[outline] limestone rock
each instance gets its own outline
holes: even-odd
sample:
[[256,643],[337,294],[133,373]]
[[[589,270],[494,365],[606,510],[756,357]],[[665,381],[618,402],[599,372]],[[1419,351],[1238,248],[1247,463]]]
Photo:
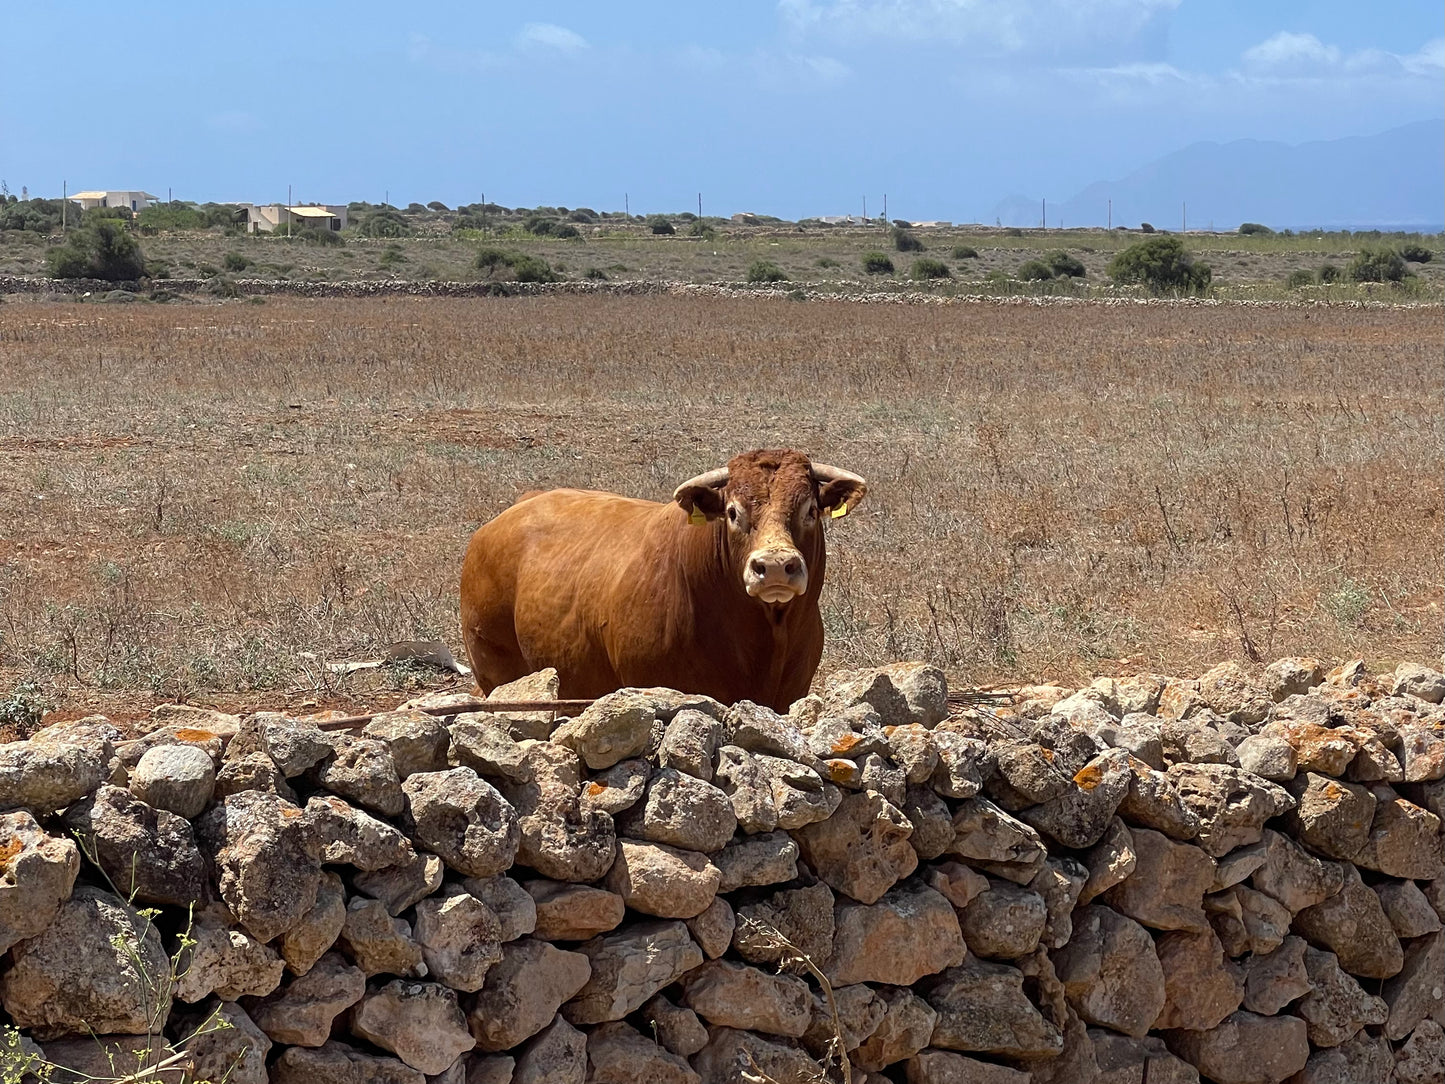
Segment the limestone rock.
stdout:
[[1289,657],[1270,663],[1264,670],[1264,686],[1271,699],[1278,702],[1292,695],[1304,694],[1324,680],[1324,670],[1319,660],[1311,658]]
[[415,938],[430,977],[457,991],[474,992],[482,988],[488,970],[501,959],[501,924],[495,913],[480,900],[464,890],[454,888],[447,894],[429,897],[416,904]]
[[543,941],[525,938],[502,946],[502,960],[488,971],[484,987],[472,997],[466,1006],[469,1025],[480,1051],[489,1052],[508,1050],[545,1028],[551,1022],[559,1007],[587,985],[592,969],[585,954],[558,949]]
[[569,1024],[559,1015],[518,1052],[512,1078],[513,1084],[581,1084],[587,1072],[586,1035]]
[[575,751],[550,742],[537,742],[526,749],[527,765],[532,777],[528,783],[505,783],[502,791],[518,813],[521,836],[516,861],[555,881],[588,882],[599,880],[612,865],[616,850],[616,834],[611,815],[581,798],[581,763]]
[[426,1084],[426,1076],[395,1058],[367,1054],[343,1043],[327,1041],[317,1049],[295,1046],[286,1049],[271,1067],[270,1084],[316,1084],[320,1080],[330,1084]]
[[635,924],[595,938],[579,946],[580,953],[590,964],[591,976],[562,1011],[573,1024],[591,1024],[621,1019],[638,1008],[655,994],[703,963],[703,954],[691,937],[685,924],[679,921],[652,921]]
[[1032,1074],[995,1063],[979,1061],[951,1051],[932,1049],[924,1049],[907,1061],[907,1084],[1030,1084]]
[[794,832],[802,857],[817,876],[833,888],[863,903],[874,903],[896,883],[916,869],[918,858],[908,841],[913,829],[904,814],[876,791],[850,793],[827,820],[808,825]]
[[711,781],[713,777],[713,763],[717,750],[722,743],[723,729],[720,721],[696,709],[685,709],[678,712],[665,727],[658,753],[658,762],[661,767],[676,769],[703,781]]
[[1309,854],[1290,838],[1267,828],[1263,835],[1265,860],[1249,878],[1252,886],[1277,900],[1293,913],[1319,903],[1340,891],[1344,882],[1344,870],[1339,864],[1320,860]]
[[975,897],[958,915],[964,940],[971,952],[981,957],[1011,959],[1027,955],[1037,947],[1048,918],[1048,912],[1043,896],[1003,880],[993,880],[988,890]]
[[813,1057],[825,1058],[841,1033],[845,1049],[854,1051],[876,1031],[887,1012],[887,1001],[865,984],[854,984],[833,989],[833,1005],[819,990],[812,993],[813,1010],[811,1023],[802,1040],[804,1046]]
[[166,810],[188,821],[199,815],[211,800],[215,785],[215,764],[210,754],[198,746],[186,744],[153,747],[142,756],[129,777],[130,790],[138,799],[155,808]]
[[1165,978],[1149,932],[1136,922],[1104,906],[1087,905],[1074,914],[1074,935],[1070,942],[1052,954],[1051,959],[1070,1005],[1083,1020],[1137,1037],[1145,1036],[1166,1002]]
[[[687,1058],[701,1050],[708,1043],[708,1031],[692,1010],[679,1007],[660,994],[647,1001],[640,1011],[641,1019],[657,1037],[661,1046],[674,1055]],[[602,1028],[594,1029],[594,1034]]]
[[1197,1067],[1201,1075],[1219,1084],[1276,1084],[1304,1068],[1310,1052],[1305,1021],[1293,1016],[1262,1017],[1242,1010],[1230,1016],[1218,1027],[1209,1031],[1180,1030],[1167,1033],[1166,1042],[1173,1053]]
[[339,953],[325,954],[304,976],[297,978],[265,999],[246,1002],[247,1011],[257,1026],[274,1042],[291,1046],[320,1047],[328,1040],[334,1020],[365,995],[365,976],[361,969],[350,965]]
[[485,712],[474,712],[456,716],[449,728],[449,745],[442,764],[435,768],[421,769],[428,771],[444,771],[447,761],[471,769],[481,776],[506,779],[521,783],[530,782],[533,774],[524,749],[513,736],[505,718]]
[[1252,679],[1239,664],[1231,661],[1223,663],[1204,673],[1199,679],[1199,694],[1211,709],[1234,722],[1248,725],[1262,722],[1267,716],[1272,705],[1272,700],[1266,688]]
[[1267,856],[1267,849],[1263,841],[1255,844],[1239,848],[1217,860],[1215,875],[1210,891],[1217,892],[1242,883],[1264,864]]
[[1411,942],[1404,956],[1403,965],[1398,973],[1383,984],[1381,993],[1390,1011],[1384,1033],[1391,1040],[1398,1041],[1411,1032],[1419,1022],[1428,1017],[1438,1023],[1445,1008],[1445,939],[1445,934],[1438,932]]
[[1312,985],[1305,963],[1306,942],[1301,938],[1292,935],[1285,938],[1279,947],[1269,954],[1250,956],[1242,962],[1245,981],[1243,1007],[1251,1012],[1266,1016],[1276,1015],[1288,1004],[1309,993]]
[[110,776],[110,756],[104,748],[86,748],[78,745],[25,741],[0,744],[0,812],[26,808],[37,813],[46,813],[65,808],[94,790]]
[[930,1044],[945,1049],[1027,1059],[1052,1057],[1064,1049],[1060,1030],[1042,1016],[1023,991],[1024,973],[1007,965],[972,959],[945,971],[926,999],[939,1014]]
[[967,952],[956,913],[947,899],[933,889],[911,881],[888,892],[876,904],[866,905],[841,898],[834,907],[835,932],[832,956],[824,970],[835,986],[867,981],[905,986],[962,962]]
[[713,960],[703,964],[684,978],[682,1003],[713,1026],[738,1028],[767,1034],[800,1037],[808,1030],[812,1016],[812,1001],[808,984],[801,979],[765,972],[757,968],[722,960]]
[[778,932],[821,967],[832,955],[835,933],[834,896],[825,883],[818,883],[801,888],[779,890],[750,904],[740,904],[737,913],[739,921],[733,934],[733,946],[743,959],[755,964],[775,964],[790,963],[761,926]]
[[1160,930],[1189,930],[1201,932],[1209,928],[1202,904],[1203,896],[1214,880],[1215,862],[1202,849],[1191,845],[1173,842],[1162,834],[1151,830],[1136,828],[1131,831],[1137,865],[1132,875],[1103,894],[1102,899],[1110,906],[1146,926]]
[[1398,937],[1403,940],[1426,935],[1441,930],[1441,920],[1430,904],[1424,893],[1413,881],[1388,881],[1373,887],[1380,899],[1382,907]]
[[723,721],[724,727],[723,734],[726,744],[753,753],[782,758],[800,763],[808,763],[810,759],[808,740],[792,720],[752,701],[742,700],[728,709]]
[[1282,738],[1275,735],[1257,734],[1247,738],[1235,748],[1241,768],[1245,771],[1277,783],[1287,783],[1295,777],[1297,770],[1297,755],[1294,747]]
[[624,689],[599,698],[576,718],[564,722],[552,733],[551,742],[575,750],[592,771],[606,769],[621,760],[639,755],[648,749],[657,720],[655,707],[646,695],[637,690]]
[[1316,1047],[1335,1047],[1351,1038],[1365,1025],[1376,1026],[1385,1024],[1389,1011],[1383,999],[1367,994],[1357,981],[1342,970],[1335,954],[1308,948],[1305,953],[1305,965],[1313,989],[1300,1000],[1296,1013],[1307,1022],[1310,1043]]
[[399,918],[392,918],[382,901],[356,896],[349,902],[340,942],[368,978],[380,974],[421,977],[426,974],[421,950],[412,937],[411,925]]
[[777,1084],[815,1084],[822,1076],[822,1067],[802,1050],[788,1040],[769,1040],[746,1031],[729,1028],[712,1029],[708,1044],[693,1058],[692,1063],[703,1084],[737,1084],[745,1071]]
[[486,905],[498,918],[500,925],[499,939],[503,942],[510,942],[534,932],[537,921],[536,903],[530,894],[518,882],[502,873],[488,878],[469,878],[463,881],[463,888]]
[[1403,962],[1402,949],[1377,895],[1363,884],[1353,867],[1347,867],[1344,885],[1340,892],[1320,903],[1302,910],[1295,916],[1294,929],[1316,946],[1330,950],[1339,957],[1340,966],[1353,975],[1374,978],[1387,978],[1399,972]]
[[614,817],[632,808],[643,798],[646,787],[653,773],[652,767],[645,759],[628,759],[619,762],[591,778],[583,790],[583,800],[592,807],[603,811]]
[[981,893],[988,890],[990,882],[986,876],[961,863],[950,861],[925,867],[921,879],[928,885],[945,896],[956,909],[964,908]]
[[1137,860],[1130,831],[1126,823],[1117,817],[1112,820],[1103,838],[1083,857],[1088,876],[1078,898],[1078,904],[1086,904],[1126,878],[1134,871]]
[[1418,1025],[1397,1053],[1394,1068],[1397,1084],[1442,1084],[1445,1080],[1445,1030],[1438,1022],[1426,1019]]
[[1389,787],[1378,785],[1371,790],[1376,800],[1374,815],[1366,842],[1352,859],[1357,866],[1402,879],[1430,880],[1445,873],[1445,834],[1440,817],[1396,795]]
[[0,885],[0,956],[17,942],[40,934],[48,927],[70,895],[80,866],[79,850],[71,839],[47,835],[27,810],[0,815]]
[[986,799],[975,798],[962,801],[956,809],[953,822],[955,837],[947,853],[957,854],[989,872],[1021,884],[1027,884],[1043,866],[1046,855],[1044,844],[1036,831]]
[[1288,820],[1291,834],[1314,851],[1333,858],[1348,860],[1358,853],[1367,840],[1377,801],[1366,786],[1336,780],[1320,774],[1307,772],[1297,777],[1289,787],[1297,802],[1297,808]]
[[586,940],[616,928],[623,920],[625,913],[624,899],[616,893],[593,887],[540,879],[526,882],[524,888],[534,900],[536,909],[535,933],[538,938],[549,941],[575,941]]
[[[228,1084],[268,1084],[266,1061],[272,1045],[271,1040],[255,1024],[240,1005],[234,1002],[224,1001],[202,1007],[199,1012],[182,1018],[177,1034],[190,1037],[183,1046],[192,1064],[191,1072],[195,1080],[224,1081]],[[224,1026],[211,1026],[196,1032],[211,1020]]]
[[[44,1079],[49,1084],[90,1084],[95,1080],[140,1079],[149,1084],[185,1084],[192,1079],[192,1061],[168,1043],[162,1035],[138,1035],[68,1038],[45,1042],[44,1055],[52,1069]],[[31,1082],[36,1077],[27,1073],[23,1079]]]
[[[487,701],[500,702],[554,701],[560,698],[560,681],[556,669],[548,667],[542,670],[496,687],[486,697]],[[499,712],[497,717],[504,721],[513,737],[519,740],[525,739],[546,740],[556,725],[553,712],[549,710]]]
[[732,941],[736,927],[736,915],[725,897],[718,896],[702,913],[686,920],[686,926],[707,959],[714,959],[723,955]]
[[770,833],[778,827],[778,813],[774,799],[771,777],[764,771],[756,757],[738,746],[724,745],[718,751],[715,778],[719,786],[729,797],[739,827],[746,833]]
[[1196,815],[1200,823],[1199,846],[1212,857],[1218,858],[1238,847],[1259,842],[1265,821],[1294,808],[1295,801],[1284,788],[1249,774],[1236,767],[1219,764],[1176,764],[1168,770],[1183,805]]
[[843,710],[856,704],[865,703],[877,710],[884,725],[905,725],[913,722],[931,729],[948,715],[946,682],[941,669],[920,662],[896,663],[882,668],[834,672],[827,681],[824,691],[825,704],[829,710]]
[[487,877],[510,868],[521,840],[516,810],[490,785],[470,769],[460,767],[443,772],[414,773],[402,784],[408,821],[413,838],[466,877]]
[[886,1008],[885,1014],[865,1041],[859,1045],[852,1059],[853,1064],[867,1071],[880,1071],[888,1066],[911,1058],[928,1045],[938,1018],[937,1012],[925,1000],[906,988],[890,987],[882,990],[879,994]]
[[738,823],[728,796],[712,784],[673,768],[661,768],[648,780],[641,804],[619,821],[619,830],[632,837],[694,851],[709,853],[722,849],[732,837]]
[[1396,668],[1391,689],[1392,695],[1406,695],[1413,696],[1432,704],[1439,704],[1445,701],[1445,675],[1438,671],[1411,662],[1402,662]]
[[1092,760],[1072,776],[1067,787],[1062,793],[1020,813],[1020,818],[1062,845],[1072,849],[1083,849],[1093,846],[1103,835],[1120,804],[1128,793],[1133,777],[1128,753],[1121,750],[1109,750]]
[[586,1038],[587,1059],[590,1065],[588,1080],[594,1084],[698,1084],[699,1077],[682,1057],[663,1048],[625,1023],[615,1022],[599,1025]]
[[407,861],[372,871],[363,871],[353,877],[353,885],[360,892],[382,902],[389,914],[396,916],[409,909],[422,899],[435,892],[441,886],[445,871],[444,863],[438,855],[414,852]]
[[1199,1074],[1195,1068],[1170,1054],[1162,1040],[1156,1037],[1137,1039],[1090,1028],[1087,1034],[1092,1044],[1098,1073],[1093,1084],[1137,1084],[1146,1079],[1152,1084],[1199,1084]]
[[230,911],[259,940],[266,943],[298,924],[314,903],[321,878],[320,841],[311,820],[296,806],[268,793],[244,792],[225,797],[195,822],[195,833],[204,850],[213,856],[220,894]]
[[990,765],[991,757],[987,746],[982,740],[939,728],[932,731],[933,743],[940,759],[930,782],[931,787],[944,798],[964,799],[976,796],[981,789],[983,776]]
[[620,896],[627,906],[642,913],[664,918],[691,918],[706,909],[716,894],[721,874],[704,854],[661,844],[624,839],[619,841],[617,858],[605,881],[606,888]]
[[441,771],[447,769],[450,738],[447,725],[437,716],[415,710],[397,710],[376,715],[360,731],[361,736],[383,742],[388,748],[398,777],[403,780],[414,773]]
[[206,867],[190,824],[180,816],[166,809],[157,809],[134,797],[126,789],[103,784],[91,795],[72,806],[64,813],[64,822],[114,884],[120,887],[138,903],[186,907],[201,900],[205,893]]
[[334,945],[344,926],[347,912],[344,887],[339,876],[332,871],[324,871],[313,906],[304,913],[300,921],[280,937],[278,944],[281,955],[290,971],[295,975],[305,975],[324,954]]
[[1290,1084],[1390,1084],[1395,1066],[1395,1057],[1388,1040],[1362,1033],[1336,1047],[1312,1051],[1305,1068],[1291,1080]]
[[1213,932],[1171,931],[1156,940],[1155,949],[1164,974],[1165,1004],[1153,1026],[1157,1029],[1182,1028],[1199,1031],[1211,1030],[1239,1008],[1244,996],[1244,979],[1239,969],[1225,957],[1222,945]]
[[742,887],[768,885],[791,880],[798,875],[797,862],[800,853],[797,843],[785,832],[774,832],[744,838],[725,847],[710,858],[720,871],[719,892],[729,892]]
[[346,864],[365,871],[378,870],[415,860],[415,852],[411,844],[399,830],[336,797],[317,795],[308,799],[305,814],[312,820],[323,843],[321,858],[325,864]]
[[409,1066],[427,1074],[438,1074],[447,1070],[460,1055],[472,1049],[475,1044],[453,990],[435,983],[418,983],[395,980],[368,993],[350,1012],[350,1033],[395,1054]]
[[72,1034],[133,1034],[147,1031],[155,1020],[165,1020],[172,1002],[167,988],[156,989],[145,977],[169,975],[171,969],[158,932],[118,898],[102,890],[83,885],[75,888],[42,933],[12,945],[9,969],[0,975],[0,1003],[16,1027],[26,1030],[39,1041]]
[[1214,727],[1207,724],[1205,717],[1210,714],[1207,710],[1203,713],[1195,712],[1187,719],[1166,720],[1161,726],[1161,740],[1165,762],[1170,765],[1215,763],[1238,767],[1238,757],[1227,737]]
[[310,769],[310,774],[318,786],[384,816],[397,816],[403,812],[404,799],[396,767],[386,743],[372,738],[341,733],[328,735],[333,753]]
[[243,996],[266,996],[280,985],[285,964],[277,950],[257,941],[242,929],[230,927],[210,914],[201,914],[192,925],[189,936],[196,942],[182,953],[180,960],[181,974],[175,988],[175,996],[184,1002],[195,1003],[214,993],[224,1001],[234,1001]]

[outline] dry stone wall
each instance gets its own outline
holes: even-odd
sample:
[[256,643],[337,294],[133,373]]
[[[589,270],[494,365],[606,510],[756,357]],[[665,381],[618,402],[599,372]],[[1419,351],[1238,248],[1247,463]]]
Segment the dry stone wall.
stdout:
[[[845,1051],[854,1081],[870,1084],[1256,1084],[1420,1084],[1441,1079],[1445,1051],[1444,675],[1413,664],[1373,678],[1356,662],[1326,675],[1314,660],[1284,659],[1255,676],[1227,663],[1196,679],[1100,679],[1084,690],[1031,686],[1005,706],[950,711],[942,673],[919,663],[838,674],[787,714],[663,690],[624,690],[557,724],[546,714],[391,712],[350,733],[266,712],[241,719],[171,705],[148,736],[128,742],[102,717],[56,725],[0,750],[0,1020],[21,1031],[24,1049],[58,1063],[57,1082],[149,1064],[162,1081],[606,1084],[840,1081]],[[544,672],[493,694],[514,699],[555,696],[555,675]]]

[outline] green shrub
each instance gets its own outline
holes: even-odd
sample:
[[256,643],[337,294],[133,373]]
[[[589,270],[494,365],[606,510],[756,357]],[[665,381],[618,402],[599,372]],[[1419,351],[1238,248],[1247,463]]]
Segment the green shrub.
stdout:
[[836,268],[840,266],[838,261],[830,257],[820,257],[815,262],[815,266],[824,269],[829,269]]
[[1399,253],[1406,262],[1425,263],[1431,262],[1433,255],[1431,250],[1421,245],[1413,243],[1408,243],[1400,246]]
[[1115,256],[1108,266],[1108,274],[1117,284],[1142,284],[1155,294],[1178,293],[1201,293],[1208,289],[1213,275],[1208,265],[1194,260],[1178,237],[1160,236],[1131,245]]
[[569,220],[576,223],[590,224],[596,222],[599,217],[596,212],[589,208],[576,208],[570,212],[568,216]]
[[500,267],[510,267],[512,262],[516,255],[494,247],[484,247],[479,249],[474,261],[474,266],[477,270],[492,271]]
[[449,211],[448,206],[443,202],[438,200],[428,201],[426,206],[429,210],[440,213]]
[[672,235],[676,233],[674,226],[668,219],[659,216],[651,219],[649,223],[651,233],[655,235]]
[[753,261],[747,268],[746,278],[749,283],[772,283],[789,281],[788,276],[775,264],[767,260],[759,259]]
[[534,256],[511,252],[491,247],[485,247],[479,250],[474,262],[474,268],[486,272],[492,280],[528,283],[547,283],[559,281],[557,273],[546,261]]
[[529,255],[523,255],[516,259],[511,265],[514,281],[521,283],[549,283],[558,281],[559,277],[549,264],[545,260]]
[[1016,277],[1024,281],[1043,281],[1053,279],[1054,273],[1049,265],[1038,259],[1032,259],[1021,265],[1016,273]]
[[72,234],[66,245],[51,249],[46,256],[52,275],[57,278],[91,278],[109,281],[131,281],[144,277],[146,270],[143,254],[136,240],[117,219],[98,218]]
[[1239,225],[1238,232],[1241,235],[1261,235],[1266,236],[1271,235],[1275,232],[1270,228],[1262,224],[1250,222],[1246,222]]
[[713,240],[717,236],[715,229],[701,220],[698,220],[693,222],[688,231],[688,236],[700,238],[706,240]]
[[1139,228],[1141,233],[1151,234],[1156,232],[1155,228],[1149,222],[1142,222]]
[[1388,246],[1363,248],[1352,260],[1346,270],[1347,277],[1353,282],[1399,282],[1405,277],[1406,271],[1405,261],[1399,252]]
[[135,217],[136,226],[146,232],[154,232],[161,229],[174,230],[189,230],[204,229],[211,224],[206,214],[191,205],[177,201],[167,203],[155,203],[140,211]]
[[239,253],[233,252],[229,252],[223,257],[222,264],[227,271],[236,272],[241,272],[246,270],[251,264],[251,260]]
[[293,232],[293,238],[308,244],[324,247],[331,247],[342,246],[344,242],[339,232],[324,226],[310,226]]
[[401,248],[395,245],[389,245],[383,252],[378,262],[379,267],[388,269],[409,262]]
[[1055,276],[1076,278],[1086,276],[1086,268],[1080,260],[1061,249],[1046,256],[1047,265]]
[[929,258],[922,258],[914,261],[910,270],[910,274],[913,279],[921,281],[946,278],[950,278],[951,274],[947,266],[940,260]]
[[895,249],[900,252],[921,252],[926,250],[923,242],[903,227],[896,225],[891,227],[889,233],[891,241]]
[[239,288],[234,279],[224,275],[216,275],[208,280],[204,287],[207,293],[220,298],[233,299],[239,297]]
[[580,232],[573,224],[563,222],[556,225],[553,231],[552,236],[557,239],[569,240],[574,239],[580,240],[581,236]]
[[1005,236],[1016,238],[1020,238],[1024,235],[1022,229],[1016,227],[1012,227],[1005,230]]
[[609,281],[609,277],[606,272],[596,267],[589,267],[583,276],[587,279],[597,281]]
[[1296,289],[1313,284],[1315,280],[1314,275],[1306,269],[1298,268],[1289,272],[1285,281],[1286,286],[1291,289]]
[[394,238],[407,236],[411,233],[411,229],[405,218],[397,211],[389,209],[379,209],[366,214],[361,220],[358,226],[358,231],[362,236],[374,238]]
[[74,224],[81,219],[75,207],[62,208],[62,200],[30,199],[25,201],[0,202],[0,231],[10,230],[31,232],[40,234],[53,232],[61,227],[63,209],[69,223]]
[[862,258],[862,265],[864,272],[871,275],[884,274],[894,274],[895,268],[890,257],[881,252],[868,252]]
[[1319,268],[1317,273],[1318,281],[1322,284],[1331,284],[1337,282],[1340,277],[1340,270],[1336,265],[1329,263],[1324,263]]
[[966,245],[958,245],[953,248],[952,255],[955,260],[971,259],[975,259],[979,258],[979,253],[973,247]]

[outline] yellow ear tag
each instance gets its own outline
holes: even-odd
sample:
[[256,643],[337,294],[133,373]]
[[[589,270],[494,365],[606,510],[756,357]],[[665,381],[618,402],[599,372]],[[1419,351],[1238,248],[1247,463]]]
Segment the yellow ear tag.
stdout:
[[830,512],[831,518],[842,518],[848,514],[848,507],[846,502],[844,502]]
[[695,506],[688,516],[688,522],[692,525],[705,525],[706,521],[706,516],[698,509]]

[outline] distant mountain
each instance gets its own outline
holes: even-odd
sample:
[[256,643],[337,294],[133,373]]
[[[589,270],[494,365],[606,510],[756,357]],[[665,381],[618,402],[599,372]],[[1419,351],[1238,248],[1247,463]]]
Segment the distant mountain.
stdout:
[[[1445,214],[1445,120],[1412,123],[1377,135],[1291,145],[1253,140],[1195,144],[1150,163],[1119,180],[1094,183],[1064,203],[1047,205],[1048,226],[1104,226],[1112,199],[1112,224],[1137,227],[1142,221],[1177,230],[1187,204],[1187,227],[1232,230],[1243,222],[1258,222],[1276,229],[1392,229],[1441,231]],[[1005,226],[1038,227],[1041,216],[1040,199],[1013,196],[997,204],[993,215]]]

